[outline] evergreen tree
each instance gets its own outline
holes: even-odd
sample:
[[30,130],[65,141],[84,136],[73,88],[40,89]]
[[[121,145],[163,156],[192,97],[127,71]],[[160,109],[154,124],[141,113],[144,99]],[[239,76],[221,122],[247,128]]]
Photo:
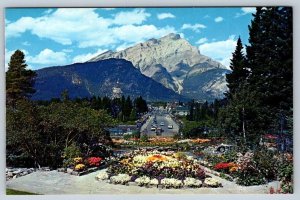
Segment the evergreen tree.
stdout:
[[256,97],[260,102],[260,107],[261,113],[268,113],[264,119],[265,123],[274,126],[273,122],[278,115],[278,113],[284,113],[292,108],[293,90],[293,68],[292,64],[293,54],[293,43],[292,8],[288,7],[270,7],[266,8],[258,8],[253,20],[249,29],[250,36],[249,41],[250,45],[246,47],[247,53],[247,64],[250,69],[251,73],[249,77],[249,82],[252,90],[258,91]]
[[130,120],[136,120],[137,119],[137,115],[136,110],[134,107],[131,111],[130,116]]
[[136,98],[134,102],[137,112],[138,113],[143,113],[148,111],[147,103],[141,96],[137,98]]
[[232,71],[230,74],[226,74],[226,79],[229,90],[226,95],[229,98],[231,98],[234,93],[238,91],[242,84],[243,85],[244,84],[248,75],[248,72],[246,68],[245,58],[242,51],[243,50],[243,46],[240,37],[239,37],[237,41],[237,45],[235,50],[232,56],[230,67]]
[[35,78],[36,74],[34,71],[26,69],[27,65],[25,62],[25,56],[23,52],[17,49],[11,57],[10,61],[8,64],[9,67],[7,72],[6,73],[6,86],[7,104],[11,105],[15,105],[15,104],[17,100],[27,98],[31,96],[35,91],[34,87],[33,89],[34,83],[34,76]]
[[128,96],[125,101],[124,106],[123,113],[126,119],[129,119],[131,113],[132,107],[132,103],[130,97]]
[[194,111],[195,105],[194,98],[190,103],[190,109],[189,116],[188,114],[186,118],[188,119],[186,120],[193,121],[194,121]]

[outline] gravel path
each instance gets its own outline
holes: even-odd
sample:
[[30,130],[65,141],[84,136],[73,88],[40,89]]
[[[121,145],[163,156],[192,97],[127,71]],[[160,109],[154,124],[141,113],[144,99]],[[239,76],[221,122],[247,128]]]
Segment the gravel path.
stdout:
[[53,171],[38,171],[16,179],[9,180],[6,183],[7,188],[36,193],[41,194],[111,194],[175,194],[263,194],[268,193],[270,185],[277,188],[279,183],[277,182],[273,182],[268,185],[254,186],[245,187],[236,185],[235,183],[225,180],[210,174],[214,178],[218,179],[222,183],[223,187],[219,188],[203,188],[189,189],[191,188],[175,189],[147,188],[129,184],[129,186],[119,185],[114,185],[110,184],[105,181],[97,181],[95,178],[99,171],[82,176],[76,176],[61,172]]

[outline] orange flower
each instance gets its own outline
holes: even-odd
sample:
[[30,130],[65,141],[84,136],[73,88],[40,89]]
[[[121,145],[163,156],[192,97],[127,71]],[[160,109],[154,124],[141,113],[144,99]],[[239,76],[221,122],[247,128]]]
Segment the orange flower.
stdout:
[[229,169],[229,172],[234,172],[238,171],[238,167],[236,166],[232,167]]
[[237,167],[237,164],[233,162],[231,162],[227,164],[229,165],[227,166],[232,167]]
[[193,139],[192,142],[201,144],[202,143],[209,142],[212,140],[208,139],[204,139],[198,138],[197,139]]
[[163,155],[162,155],[157,154],[153,155],[147,158],[147,161],[150,162],[159,162],[159,161],[163,162],[168,160],[168,158],[167,157]]

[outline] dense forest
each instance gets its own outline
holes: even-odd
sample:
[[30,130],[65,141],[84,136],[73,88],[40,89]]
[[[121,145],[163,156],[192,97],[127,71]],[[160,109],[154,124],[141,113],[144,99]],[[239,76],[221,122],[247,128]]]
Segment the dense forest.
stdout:
[[293,42],[292,9],[287,7],[271,7],[269,8],[258,8],[253,20],[249,26],[249,43],[246,47],[246,51],[243,50],[244,47],[240,38],[237,40],[237,44],[230,65],[232,72],[226,75],[227,83],[229,89],[223,100],[216,101],[212,103],[196,103],[193,101],[189,103],[190,113],[186,119],[190,121],[199,121],[202,126],[218,127],[218,133],[225,137],[233,139],[241,138],[244,143],[256,144],[263,134],[270,134],[287,135],[292,136],[293,110]]

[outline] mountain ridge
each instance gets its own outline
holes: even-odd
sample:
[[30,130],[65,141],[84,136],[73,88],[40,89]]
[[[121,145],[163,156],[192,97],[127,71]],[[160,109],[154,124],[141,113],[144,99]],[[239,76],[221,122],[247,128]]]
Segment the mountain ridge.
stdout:
[[[185,82],[190,82],[188,79],[193,76],[214,69],[220,69],[213,71],[224,78],[217,77],[224,82],[225,78],[224,72],[229,73],[230,71],[220,63],[206,56],[201,54],[198,48],[192,45],[178,34],[171,33],[159,39],[150,39],[142,43],[137,44],[120,51],[115,52],[110,50],[98,55],[86,62],[89,62],[111,58],[125,59],[131,61],[133,65],[141,71],[141,73],[153,79],[179,94],[185,93],[190,98],[192,97],[198,99],[207,99],[220,98],[227,89],[227,87],[223,87],[225,83],[220,83],[220,88],[215,88],[217,90],[211,93],[210,90],[214,90],[214,88],[204,87],[208,84],[199,87],[201,90],[207,88],[207,94],[204,92],[196,96],[189,96],[190,91],[186,91],[188,88],[184,88]],[[194,84],[198,84],[196,81]],[[218,94],[222,92],[222,95]]]
[[162,100],[187,100],[187,99],[148,77],[140,73],[138,69],[133,66],[131,62],[123,59],[116,59],[112,58],[110,59],[86,63],[79,63],[63,66],[57,66],[45,68],[36,71],[37,75],[35,83],[36,92],[32,97],[33,100],[49,100],[52,98],[60,98],[61,92],[67,89],[71,98],[80,98],[96,96],[111,96],[113,88],[119,82],[124,95],[127,96],[136,97],[141,96],[146,99],[155,101]]

